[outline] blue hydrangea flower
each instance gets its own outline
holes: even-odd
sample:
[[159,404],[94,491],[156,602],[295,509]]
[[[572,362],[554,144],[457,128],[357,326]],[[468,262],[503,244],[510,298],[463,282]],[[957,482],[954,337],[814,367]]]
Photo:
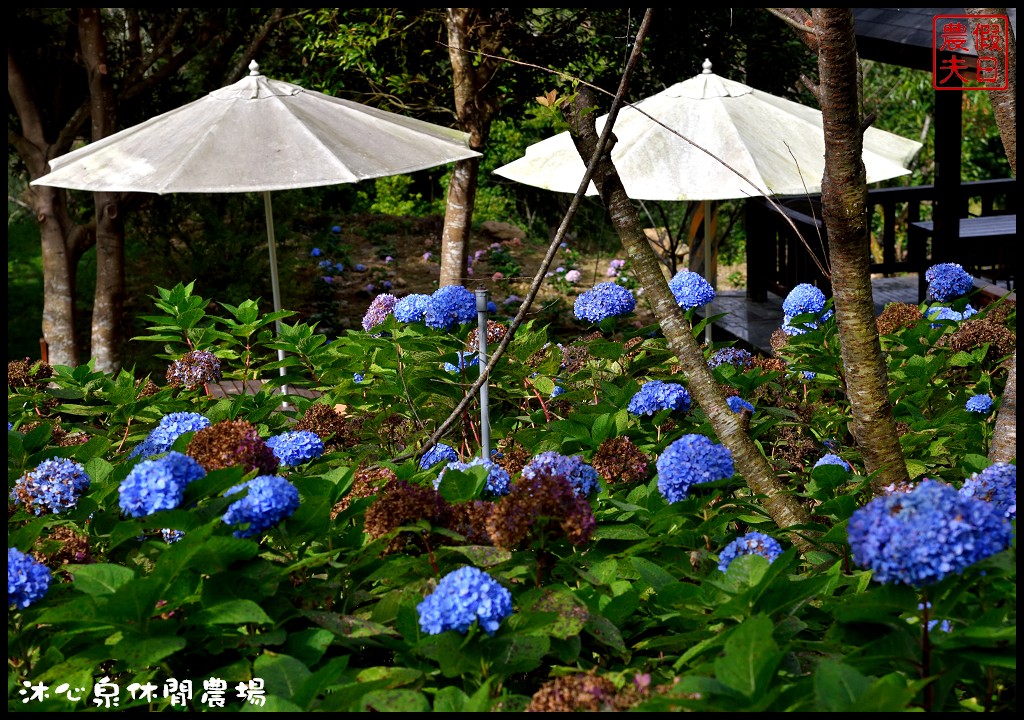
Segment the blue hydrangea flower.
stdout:
[[14,606],[18,609],[24,609],[46,596],[51,580],[51,574],[47,567],[28,554],[24,553],[16,548],[8,548],[8,607]]
[[925,279],[928,283],[927,296],[931,299],[940,302],[950,302],[957,298],[966,294],[973,289],[973,276],[957,263],[939,263],[928,268],[925,274]]
[[28,472],[17,480],[10,494],[10,498],[16,505],[24,503],[26,508],[39,515],[46,511],[57,513],[74,508],[80,497],[90,487],[90,479],[82,465],[68,458],[53,458],[40,462],[34,470]]
[[731,396],[727,398],[727,403],[732,411],[735,413],[740,413],[745,410],[751,413],[755,411],[754,405],[739,396]]
[[232,533],[238,538],[247,538],[261,533],[277,524],[291,515],[299,507],[299,494],[297,488],[284,478],[276,475],[261,475],[226,491],[225,497],[248,489],[248,495],[229,506],[222,519],[227,525],[240,525],[248,523],[250,527],[236,530]]
[[724,445],[716,444],[709,438],[700,434],[686,434],[670,444],[656,461],[656,467],[658,471],[658,488],[668,502],[672,503],[686,499],[692,486],[696,484],[712,482],[732,477],[735,473],[731,452]]
[[[818,287],[802,282],[792,289],[783,302],[784,319],[782,329],[789,335],[798,335],[817,328],[833,316],[832,310],[825,311],[826,299],[824,294]],[[792,324],[794,317],[813,312],[818,318],[808,323],[802,323],[799,327]]]
[[723,364],[727,364],[732,365],[738,368],[746,368],[751,366],[753,361],[753,356],[749,351],[741,348],[730,347],[719,350],[706,362],[710,370]]
[[834,465],[842,467],[848,471],[852,471],[851,465],[845,460],[836,454],[828,453],[815,462],[814,467],[816,468],[823,465]]
[[751,531],[745,535],[730,542],[722,551],[719,556],[719,563],[718,567],[721,572],[725,573],[733,560],[742,555],[759,555],[765,558],[771,563],[783,552],[782,547],[774,538],[756,531]]
[[972,395],[966,402],[965,405],[966,410],[975,413],[986,415],[990,412],[993,404],[993,400],[989,395],[983,394]]
[[311,253],[310,252],[311,257],[317,257],[321,256],[322,252],[320,248],[319,247],[316,247],[312,248]]
[[543,473],[562,476],[570,482],[577,496],[588,497],[592,492],[600,490],[599,475],[593,467],[585,462],[581,455],[566,456],[554,451],[545,451],[534,456],[521,470],[522,478],[533,479]]
[[119,487],[119,504],[124,513],[131,517],[144,517],[161,510],[175,509],[179,506],[183,498],[186,486],[194,480],[205,477],[206,472],[196,460],[189,456],[176,451],[170,451],[165,455],[152,459],[142,461],[132,469]]
[[420,628],[425,634],[434,635],[450,630],[465,634],[476,621],[489,635],[493,635],[498,629],[502,621],[512,613],[512,597],[510,592],[485,572],[474,567],[465,566],[448,574],[441,579],[434,591],[424,598],[417,606]]
[[434,483],[435,490],[439,488],[441,480],[446,470],[450,469],[464,471],[472,467],[481,465],[488,469],[488,475],[484,489],[484,493],[493,496],[505,496],[511,491],[511,479],[509,473],[501,466],[489,460],[485,460],[479,457],[475,457],[465,464],[457,460],[448,462],[440,472]]
[[554,399],[558,397],[566,392],[566,388],[556,382],[550,395],[550,399]]
[[446,371],[451,374],[459,374],[461,371],[479,364],[479,359],[476,352],[464,351],[460,351],[457,353],[459,361],[458,365],[446,361],[443,366]]
[[926,586],[940,581],[951,574],[961,572],[971,565],[1009,547],[1012,534],[1010,522],[1005,518],[1003,510],[990,503],[962,494],[951,486],[931,479],[925,479],[908,492],[900,492],[875,498],[852,514],[847,527],[848,539],[856,563],[873,571],[875,580],[884,583],[901,583],[916,587]]
[[331,229],[331,232],[335,234],[340,234],[342,230],[341,226],[337,225],[333,225]]
[[991,503],[998,508],[1007,519],[1014,520],[1016,516],[1016,466],[1009,463],[994,463],[979,473],[972,474],[964,483],[960,490],[961,494]]
[[709,303],[714,300],[716,293],[708,281],[698,273],[687,270],[680,270],[668,283],[678,305],[686,311]]
[[367,270],[367,266],[366,265],[361,263],[357,263],[354,267],[354,271],[361,273],[366,271]]
[[420,469],[427,469],[441,462],[449,462],[458,461],[459,457],[454,448],[444,443],[439,442],[433,446],[421,457],[419,465]]
[[430,302],[423,318],[426,325],[432,329],[449,330],[458,325],[471,323],[477,318],[475,294],[468,289],[461,285],[449,285],[438,288],[430,297]]
[[309,431],[289,431],[269,438],[266,443],[273,451],[282,465],[291,466],[296,466],[313,459],[318,458],[323,454],[325,449],[323,441],[316,433]]
[[362,320],[362,326],[367,333],[373,328],[383,323],[387,316],[391,314],[397,302],[397,298],[393,294],[384,293],[374,298],[371,302]]
[[636,305],[636,301],[629,289],[612,282],[604,282],[577,296],[574,305],[574,312],[576,319],[598,323],[606,318],[625,315],[633,311]]
[[136,457],[148,458],[165,452],[171,448],[176,440],[184,433],[197,431],[205,428],[212,424],[210,420],[202,415],[192,412],[177,412],[165,415],[141,443],[136,446],[128,456],[129,459]]
[[496,314],[498,309],[495,302],[489,300],[487,304],[487,312],[491,314]]
[[[978,313],[972,306],[968,304],[961,313],[949,307],[937,305],[932,305],[927,308],[925,315],[928,319],[933,321],[944,320],[956,322],[960,322]],[[932,323],[930,327],[935,328],[942,326],[939,323]]]
[[397,320],[404,323],[409,323],[422,322],[431,302],[431,296],[424,294],[411,294],[399,299],[394,308],[393,313]]
[[166,528],[161,530],[161,536],[165,543],[172,544],[177,542],[183,538],[185,534],[184,531]]
[[627,409],[629,413],[639,416],[651,416],[660,411],[667,409],[684,413],[688,412],[691,406],[691,396],[683,385],[676,383],[668,383],[657,380],[653,380],[644,384],[636,394],[631,398]]

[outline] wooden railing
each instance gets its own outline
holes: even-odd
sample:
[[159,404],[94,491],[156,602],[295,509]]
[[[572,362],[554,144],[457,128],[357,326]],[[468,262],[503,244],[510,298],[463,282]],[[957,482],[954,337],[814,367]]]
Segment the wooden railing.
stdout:
[[[820,196],[780,197],[774,199],[782,213],[762,198],[747,200],[747,296],[754,301],[766,301],[768,291],[784,297],[798,283],[809,283],[819,287],[828,295],[832,294],[828,275],[821,270],[828,267],[827,239],[820,209]],[[873,189],[868,191],[868,204],[871,215],[872,255],[871,273],[889,276],[901,273],[923,273],[934,262],[957,261],[959,256],[956,229],[952,229],[952,237],[939,235],[931,243],[911,242],[908,224],[931,217],[936,195],[934,185]],[[959,217],[1015,214],[1016,179],[987,180],[961,183],[958,201]],[[799,237],[786,219],[792,220],[799,233]]]

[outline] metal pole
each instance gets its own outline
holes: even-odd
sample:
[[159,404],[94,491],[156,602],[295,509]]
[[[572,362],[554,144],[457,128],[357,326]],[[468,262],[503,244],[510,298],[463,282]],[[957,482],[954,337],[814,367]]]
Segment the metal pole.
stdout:
[[[482,375],[487,364],[487,343],[489,291],[484,288],[477,288],[475,294],[478,317],[478,366]],[[486,461],[490,459],[490,443],[488,382],[484,382],[481,386],[479,391],[481,423],[481,458]]]
[[[712,249],[711,226],[711,220],[710,216],[711,208],[711,201],[704,200],[704,237],[703,241],[704,251],[704,274],[712,289],[716,289],[716,282],[717,278],[712,275],[711,266]],[[706,343],[711,344],[712,340],[712,325],[710,319],[705,326],[705,339]],[[713,303],[709,302],[706,306],[705,314],[705,318],[710,318],[713,313]]]
[[[281,312],[280,284],[279,284],[274,225],[270,192],[264,190],[266,224],[268,229],[268,245],[269,251],[273,304],[275,312]],[[275,323],[276,334],[280,337],[281,329],[281,323],[279,318]],[[284,349],[278,349],[278,359],[283,362],[285,358],[285,353]],[[286,385],[282,385],[281,390],[282,395],[287,394],[288,390]],[[280,375],[284,376],[287,372],[285,367],[280,367]]]

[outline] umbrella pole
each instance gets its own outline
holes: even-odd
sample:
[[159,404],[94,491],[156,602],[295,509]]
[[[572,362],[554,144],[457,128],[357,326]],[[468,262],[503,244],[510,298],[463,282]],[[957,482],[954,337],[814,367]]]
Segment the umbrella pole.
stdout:
[[[479,288],[475,291],[477,314],[478,312],[478,366],[482,375],[484,373],[487,363],[488,304],[489,296],[488,289]],[[479,389],[481,424],[481,458],[486,461],[490,459],[489,395],[488,382],[484,382]]]
[[[281,302],[274,225],[270,191],[263,191],[264,198],[266,222],[268,231],[268,239],[273,305],[275,312],[281,312]],[[281,329],[280,319],[275,319],[275,332],[280,337]],[[278,360],[283,362],[285,356],[284,349],[278,349]],[[287,394],[287,385],[282,385],[281,394]],[[280,367],[280,376],[286,375],[286,368]]]
[[[711,266],[712,249],[711,226],[711,202],[705,199],[704,204],[704,237],[703,241],[704,261],[704,274],[712,289],[716,289],[717,282],[717,277],[712,277]],[[712,325],[709,319],[705,326],[705,342],[710,345],[712,341]],[[705,317],[710,318],[713,313],[713,303],[709,302],[706,307]]]

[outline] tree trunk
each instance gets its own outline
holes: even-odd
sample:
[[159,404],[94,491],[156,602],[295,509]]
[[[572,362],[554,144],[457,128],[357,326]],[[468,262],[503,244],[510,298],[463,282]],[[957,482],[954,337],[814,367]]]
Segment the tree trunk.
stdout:
[[[686,320],[669,287],[657,258],[645,236],[639,214],[626,193],[610,157],[610,148],[605,149],[592,178],[637,276],[642,284],[671,350],[679,360],[687,377],[689,389],[708,417],[719,439],[730,451],[737,469],[753,492],[764,496],[764,508],[782,530],[809,521],[808,512],[777,478],[771,466],[740,423],[739,416],[730,409],[710,370]],[[596,105],[591,90],[582,86],[565,113],[573,138],[585,165],[593,155],[599,139],[595,124],[595,113],[588,111]],[[791,535],[793,543],[806,551],[815,547],[806,539],[794,531]]]
[[[96,241],[96,282],[92,315],[91,356],[97,371],[114,373],[121,368],[122,318],[125,289],[124,264],[124,228],[119,209],[119,193],[98,192],[93,194],[95,209]],[[81,8],[79,23],[79,38],[83,62],[87,70],[92,128],[92,140],[97,141],[116,132],[116,102],[112,81],[107,64],[107,47],[99,8]]]
[[[1016,177],[1016,42],[1011,26],[1007,46],[1007,88],[1003,90],[993,90],[986,93],[993,107],[993,111],[1013,176]],[[995,426],[988,459],[993,462],[1011,462],[1015,457],[1016,424],[1015,411],[1015,383],[1016,351],[1007,363],[1007,378],[1001,404],[997,414]],[[1006,15],[1006,8],[965,8],[965,12],[972,16],[981,15]],[[968,20],[973,33],[980,21],[973,17]]]
[[[449,53],[452,65],[456,112],[462,129],[470,134],[470,148],[480,151],[485,144],[492,119],[498,108],[498,102],[491,82],[499,64],[496,57],[502,45],[500,24],[489,14],[493,9],[467,8],[447,8],[446,22],[449,36]],[[462,284],[467,275],[467,258],[480,158],[456,161],[448,190],[442,239],[440,277],[440,286]],[[469,48],[474,40],[483,54],[475,62]]]
[[814,8],[812,13],[819,44],[820,99],[825,137],[825,168],[822,189],[822,203],[829,244],[833,294],[847,388],[852,414],[851,429],[860,449],[875,491],[880,494],[885,486],[909,482],[909,475],[896,429],[888,389],[887,369],[882,353],[876,324],[869,268],[870,258],[866,176],[862,158],[863,148],[862,118],[858,104],[858,63],[853,15],[849,8]]

